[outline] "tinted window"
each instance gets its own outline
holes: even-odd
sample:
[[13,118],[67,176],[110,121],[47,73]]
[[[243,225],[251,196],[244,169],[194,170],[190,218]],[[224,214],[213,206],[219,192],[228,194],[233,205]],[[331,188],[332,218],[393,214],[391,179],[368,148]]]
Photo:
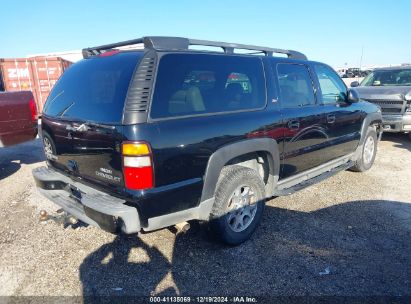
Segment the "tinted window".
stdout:
[[168,54],[161,57],[150,114],[152,118],[160,118],[223,112],[259,108],[265,106],[265,83],[261,60],[257,58],[238,57],[222,55],[176,54]]
[[411,69],[399,69],[397,70],[377,70],[371,73],[362,81],[361,86],[411,86]]
[[319,81],[321,92],[321,96],[323,104],[332,104],[338,102],[345,101],[346,97],[346,87],[343,82],[340,78],[333,70],[326,66],[319,64],[315,65],[315,71]]
[[281,103],[283,107],[297,107],[311,105],[315,104],[315,99],[313,89],[312,81],[308,70],[306,66],[298,64],[278,64],[277,69],[281,98]]
[[75,120],[84,120],[105,123],[120,123],[122,118],[124,103],[131,78],[136,64],[141,57],[143,53],[133,52],[121,53],[105,57],[93,57],[89,59],[85,59],[71,66],[63,75],[54,87],[47,100],[44,110],[45,115],[67,118]]
[[252,87],[251,82],[247,75],[246,74],[238,73],[231,73],[228,77],[225,87],[227,88],[228,87],[232,84],[239,84],[242,86],[243,90],[244,93],[248,93],[248,94],[252,93]]

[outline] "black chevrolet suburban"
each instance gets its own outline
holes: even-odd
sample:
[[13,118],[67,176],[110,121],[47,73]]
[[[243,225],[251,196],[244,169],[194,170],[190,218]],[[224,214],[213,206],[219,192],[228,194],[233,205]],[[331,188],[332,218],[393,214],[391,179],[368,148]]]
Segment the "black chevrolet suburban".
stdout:
[[[364,171],[372,167],[381,131],[381,113],[378,106],[359,100],[357,93],[347,88],[333,69],[322,63],[309,61],[301,52],[247,45],[172,37],[145,37],[139,39],[84,49],[84,59],[70,67],[55,85],[44,107],[41,129],[48,166],[33,169],[34,179],[40,192],[73,216],[88,224],[97,226],[109,232],[130,234],[142,231],[151,231],[193,220],[209,221],[212,232],[226,244],[239,244],[249,238],[261,220],[265,199],[290,194],[345,169]],[[120,47],[143,44],[145,49],[124,50]]]

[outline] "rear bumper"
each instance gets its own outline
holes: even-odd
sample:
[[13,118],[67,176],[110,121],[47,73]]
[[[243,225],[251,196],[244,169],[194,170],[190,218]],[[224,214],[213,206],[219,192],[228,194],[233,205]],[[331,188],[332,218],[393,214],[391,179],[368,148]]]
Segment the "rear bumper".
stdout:
[[88,224],[95,226],[112,233],[121,232],[128,234],[139,232],[141,229],[139,215],[136,208],[125,205],[125,201],[107,194],[85,185],[74,181],[68,177],[54,170],[47,167],[39,167],[32,171],[39,192],[44,196],[62,208],[68,213]]
[[384,115],[382,116],[383,126],[384,132],[410,132],[411,130],[411,115]]

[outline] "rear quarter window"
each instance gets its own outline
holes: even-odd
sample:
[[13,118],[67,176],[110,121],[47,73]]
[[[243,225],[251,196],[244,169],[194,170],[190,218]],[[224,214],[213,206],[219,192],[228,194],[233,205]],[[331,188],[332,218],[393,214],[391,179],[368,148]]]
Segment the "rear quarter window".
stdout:
[[94,57],[83,60],[71,66],[62,76],[56,84],[48,98],[44,108],[44,114],[49,116],[77,120],[82,120],[95,122],[116,124],[121,122],[123,113],[124,103],[130,81],[137,63],[142,56],[141,52],[131,52],[127,53],[119,53],[111,56],[103,57]]
[[182,54],[167,54],[162,57],[160,61],[150,113],[150,117],[155,119],[199,115],[261,108],[265,106],[265,79],[261,59],[257,57],[247,57],[220,55]]

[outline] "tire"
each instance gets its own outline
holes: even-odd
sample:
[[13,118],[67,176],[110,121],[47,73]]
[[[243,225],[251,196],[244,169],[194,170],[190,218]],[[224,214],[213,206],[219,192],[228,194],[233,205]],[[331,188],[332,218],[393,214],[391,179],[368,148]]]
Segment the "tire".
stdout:
[[43,142],[43,146],[46,157],[51,154],[52,155],[56,155],[56,148],[54,142],[51,137],[47,132],[43,132],[42,140]]
[[229,245],[238,245],[249,239],[257,227],[261,220],[264,207],[265,193],[265,189],[263,181],[256,171],[252,169],[240,166],[232,165],[223,168],[217,186],[214,205],[210,217],[210,226],[211,230],[218,239]]
[[366,134],[363,145],[360,157],[356,160],[355,164],[351,169],[352,171],[359,172],[363,172],[369,170],[372,166],[374,162],[376,156],[377,148],[377,134],[374,128],[373,127],[369,127]]

